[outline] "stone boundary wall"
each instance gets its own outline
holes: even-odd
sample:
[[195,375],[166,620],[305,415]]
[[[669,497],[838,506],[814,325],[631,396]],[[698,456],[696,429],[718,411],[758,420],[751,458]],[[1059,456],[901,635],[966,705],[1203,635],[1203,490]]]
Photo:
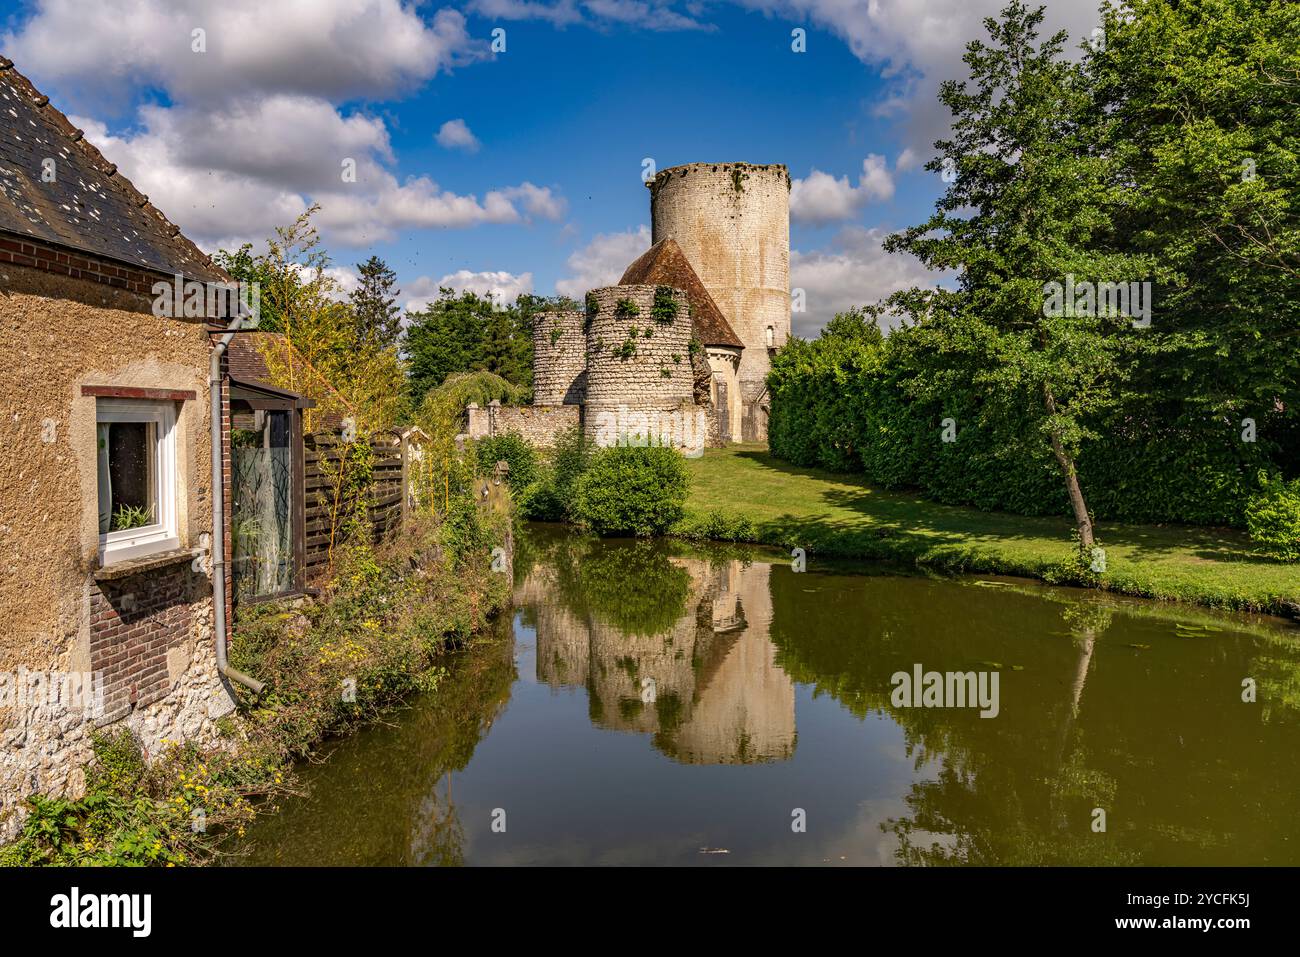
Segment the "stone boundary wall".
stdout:
[[474,403],[469,404],[467,434],[474,439],[513,433],[519,434],[531,445],[542,448],[554,447],[558,434],[580,426],[582,410],[579,405],[523,406],[502,406],[498,400],[493,400],[485,409]]
[[586,377],[586,339],[584,329],[585,314],[581,311],[542,311],[533,317],[534,369],[533,389],[533,406],[579,405],[584,401]]

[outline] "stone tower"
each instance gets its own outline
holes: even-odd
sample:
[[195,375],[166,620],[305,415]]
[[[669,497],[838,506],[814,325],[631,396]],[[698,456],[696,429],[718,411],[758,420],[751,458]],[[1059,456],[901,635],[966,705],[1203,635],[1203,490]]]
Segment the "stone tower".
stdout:
[[651,190],[652,243],[674,238],[744,345],[737,373],[743,405],[742,438],[746,441],[766,441],[767,424],[765,379],[770,367],[770,351],[781,347],[788,340],[790,328],[789,266],[789,175],[785,165],[753,165],[741,163],[695,163],[661,170],[648,185]]
[[551,406],[582,403],[585,397],[586,375],[586,348],[583,311],[541,311],[533,317],[534,370],[534,405]]

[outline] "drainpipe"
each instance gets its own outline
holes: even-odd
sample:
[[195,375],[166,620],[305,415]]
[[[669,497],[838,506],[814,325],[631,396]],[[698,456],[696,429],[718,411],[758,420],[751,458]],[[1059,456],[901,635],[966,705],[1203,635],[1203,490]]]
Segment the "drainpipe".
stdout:
[[229,666],[227,655],[226,615],[226,583],[224,553],[224,486],[222,437],[221,360],[236,330],[242,326],[242,318],[236,317],[212,350],[210,355],[211,447],[213,527],[212,570],[215,642],[217,666],[221,675],[246,687],[256,693],[261,693],[265,684]]

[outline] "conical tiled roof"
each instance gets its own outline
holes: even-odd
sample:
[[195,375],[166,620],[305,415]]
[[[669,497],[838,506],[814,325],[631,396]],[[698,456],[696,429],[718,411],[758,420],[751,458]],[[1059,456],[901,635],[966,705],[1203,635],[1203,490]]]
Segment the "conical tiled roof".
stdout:
[[[28,237],[169,276],[178,273],[189,279],[208,282],[228,281],[227,277],[110,164],[56,108],[8,60],[0,57],[0,232]],[[53,170],[53,179],[47,182],[42,174],[47,167]]]
[[740,348],[744,346],[696,273],[675,240],[670,238],[657,243],[630,265],[620,280],[619,285],[662,285],[680,289],[686,294],[691,307],[695,335],[704,346],[724,346]]

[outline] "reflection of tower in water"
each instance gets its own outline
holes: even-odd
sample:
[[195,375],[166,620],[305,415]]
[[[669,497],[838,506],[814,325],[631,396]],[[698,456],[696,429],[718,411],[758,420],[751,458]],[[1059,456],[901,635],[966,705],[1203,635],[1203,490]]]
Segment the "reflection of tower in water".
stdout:
[[537,679],[554,687],[585,687],[593,723],[602,728],[652,734],[656,748],[682,763],[729,764],[784,760],[791,756],[796,742],[793,682],[775,662],[775,648],[767,635],[772,615],[768,564],[663,558],[690,576],[684,611],[672,624],[645,635],[616,625],[599,613],[571,608],[560,599],[551,565],[539,564],[519,586],[515,600],[536,608]]

